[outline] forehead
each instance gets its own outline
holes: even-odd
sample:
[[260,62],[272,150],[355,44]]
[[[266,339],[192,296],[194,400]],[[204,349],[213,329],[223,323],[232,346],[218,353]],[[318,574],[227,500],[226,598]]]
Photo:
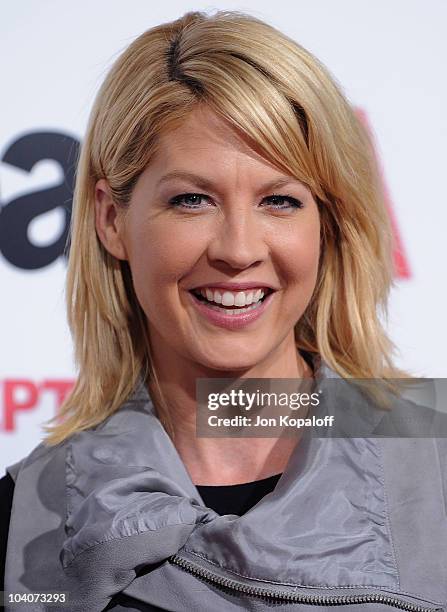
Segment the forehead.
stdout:
[[247,163],[253,166],[259,165],[264,168],[268,166],[273,170],[277,170],[256,149],[256,145],[249,143],[246,137],[221,117],[208,108],[198,107],[187,115],[181,125],[161,135],[158,141],[156,154],[152,161],[161,165],[176,165],[180,162],[184,163],[193,158],[199,163],[204,162],[211,166],[211,162],[218,159],[220,163],[230,162]]

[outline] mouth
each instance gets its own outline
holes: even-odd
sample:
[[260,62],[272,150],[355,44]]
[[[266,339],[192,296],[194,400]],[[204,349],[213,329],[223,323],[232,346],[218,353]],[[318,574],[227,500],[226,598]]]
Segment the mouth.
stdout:
[[264,313],[268,310],[275,297],[276,291],[270,288],[259,288],[246,292],[236,292],[235,294],[225,291],[222,293],[217,289],[217,293],[211,288],[197,289],[188,290],[192,304],[199,316],[202,317],[214,326],[220,327],[230,330],[240,330],[252,325],[256,321],[264,317]]
[[[264,294],[261,299],[258,300],[250,305],[238,306],[225,306],[225,309],[232,310],[243,310],[255,305],[263,302],[270,295],[276,291],[268,287],[262,287]],[[201,294],[199,290],[195,289],[190,289],[189,292],[190,293],[201,302],[209,306],[218,306],[222,307],[222,304],[218,304],[217,302],[211,301],[206,298]]]

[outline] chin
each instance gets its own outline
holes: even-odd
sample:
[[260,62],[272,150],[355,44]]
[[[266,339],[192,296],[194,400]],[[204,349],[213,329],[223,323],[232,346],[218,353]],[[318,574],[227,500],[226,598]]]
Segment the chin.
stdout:
[[202,364],[204,367],[219,371],[238,372],[242,373],[247,370],[255,366],[261,361],[261,357],[257,358],[253,353],[253,351],[238,351],[233,348],[231,351],[219,351],[219,353],[215,355],[204,355],[201,357],[197,356],[195,360]]

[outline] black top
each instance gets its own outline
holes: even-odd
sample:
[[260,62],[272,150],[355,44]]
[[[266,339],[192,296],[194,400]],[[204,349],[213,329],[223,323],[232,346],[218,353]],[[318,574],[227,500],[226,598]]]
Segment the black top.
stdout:
[[6,555],[6,549],[11,511],[14,486],[14,482],[10,475],[8,474],[0,479],[0,591],[4,591],[4,578]]
[[281,473],[258,481],[232,485],[213,486],[197,485],[196,486],[206,506],[213,509],[220,515],[229,514],[243,515],[266,495],[274,489],[281,475]]
[[[206,486],[200,485],[196,486],[206,506],[214,510],[220,515],[231,514],[242,515],[262,499],[265,495],[273,490],[282,474],[278,474],[264,479],[252,482],[233,485],[215,486]],[[8,473],[7,475],[0,479],[0,591],[4,591],[4,580],[7,542],[14,487],[14,481]]]

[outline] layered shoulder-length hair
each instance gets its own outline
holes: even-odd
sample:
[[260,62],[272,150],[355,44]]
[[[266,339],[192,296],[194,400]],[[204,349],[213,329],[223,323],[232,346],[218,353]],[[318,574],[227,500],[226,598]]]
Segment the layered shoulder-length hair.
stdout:
[[212,15],[200,12],[189,12],[179,19],[151,28],[138,37],[116,60],[97,94],[81,149],[76,178],[66,293],[69,323],[74,341],[78,375],[74,388],[62,407],[54,424],[47,426],[47,444],[56,444],[74,433],[94,426],[116,411],[130,395],[140,378],[153,390],[158,416],[170,433],[169,416],[153,365],[144,314],[133,289],[129,266],[107,252],[95,232],[95,184],[100,178],[106,179],[116,204],[128,207],[134,186],[155,153],[159,136],[176,128],[197,105],[205,105],[220,116],[273,165],[307,185],[318,203],[321,225],[321,253],[317,283],[311,301],[295,328],[296,347],[318,355],[344,378],[398,378],[403,374],[393,364],[392,355],[394,348],[383,327],[389,291],[393,281],[392,236],[374,151],[365,128],[328,70],[307,50],[267,23],[241,12],[219,11]]

